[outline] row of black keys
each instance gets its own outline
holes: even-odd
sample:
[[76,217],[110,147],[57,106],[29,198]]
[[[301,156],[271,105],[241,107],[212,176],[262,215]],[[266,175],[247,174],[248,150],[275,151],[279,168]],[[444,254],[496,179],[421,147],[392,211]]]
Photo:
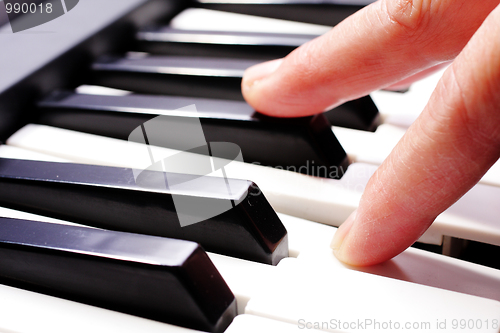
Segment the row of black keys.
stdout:
[[[349,163],[346,153],[331,130],[331,125],[367,130],[374,130],[379,122],[378,110],[369,96],[345,104],[327,113],[308,117],[288,119],[271,118],[258,113],[241,100],[240,82],[243,70],[249,66],[248,61],[181,57],[148,56],[136,58],[109,58],[94,64],[90,83],[147,94],[134,94],[126,96],[104,96],[77,94],[70,92],[57,92],[40,103],[36,115],[37,122],[53,126],[126,140],[134,129],[161,114],[164,121],[186,127],[194,115],[176,111],[182,107],[195,104],[206,142],[232,142],[240,147],[245,162],[300,171],[307,174],[321,177],[342,176]],[[160,144],[167,148],[182,150],[184,137],[171,136]],[[190,74],[178,73],[191,69]]]
[[[97,96],[73,94],[68,92],[56,92],[40,104],[40,109],[35,118],[39,123],[126,140],[134,129],[162,113],[164,121],[186,127],[193,115],[184,115],[174,110],[189,105],[196,105],[206,142],[230,142],[239,146],[245,162],[292,170],[320,177],[341,177],[349,164],[346,153],[331,130],[330,125],[373,131],[381,123],[378,110],[369,96],[347,103],[328,112],[311,117],[291,119],[275,119],[259,114],[243,101],[241,90],[241,80],[244,70],[260,61],[254,60],[243,60],[238,58],[277,58],[285,55],[314,36],[302,35],[210,32],[178,30],[165,27],[140,31],[131,47],[137,50],[149,52],[156,55],[136,54],[125,57],[106,57],[94,63],[86,78],[86,82],[148,95],[112,96]],[[171,137],[161,143],[164,147],[183,150],[185,137]],[[360,9],[355,6],[329,6],[338,13],[344,13],[339,8]],[[198,5],[209,8],[215,5],[209,1]],[[231,37],[236,43],[228,42],[227,37]],[[204,57],[191,57],[197,53]],[[208,58],[209,54],[218,58]],[[224,37],[222,41],[216,37]]]
[[[213,332],[223,331],[237,313],[234,296],[208,257],[204,250],[239,258],[275,265],[283,258],[288,256],[288,241],[286,229],[257,186],[249,181],[226,179],[234,194],[215,190],[220,184],[217,178],[204,177],[202,187],[186,187],[173,191],[158,185],[157,179],[164,177],[161,172],[144,170],[140,175],[141,181],[136,183],[132,169],[88,165],[7,159],[0,159],[0,202],[2,206],[75,222],[100,229],[0,218],[0,281],[6,284],[186,327]],[[172,193],[198,205],[208,207],[219,206],[223,203],[232,208],[201,222],[182,227],[179,222]],[[172,173],[168,178],[169,182],[180,184],[191,181],[198,177]]]
[[[124,233],[5,219],[0,219],[1,274],[6,283],[158,320],[202,330],[222,331],[236,313],[234,298],[202,249],[192,243],[168,239],[173,238],[197,242],[207,251],[273,265],[288,255],[288,242],[286,229],[257,186],[253,182],[228,179],[230,189],[241,188],[242,198],[219,191],[209,183],[216,180],[205,176],[204,188],[187,188],[179,195],[192,198],[202,206],[213,206],[220,202],[228,202],[233,208],[200,223],[181,227],[170,190],[157,185],[157,171],[142,171],[139,186],[132,169],[35,161],[0,159],[0,202],[2,206],[70,221],[98,228],[134,233]],[[323,115],[298,119],[278,120],[259,115],[243,102],[222,100],[144,95],[112,96],[85,95],[59,91],[41,102],[37,110],[40,123],[127,140],[133,130],[160,113],[179,126],[188,118],[174,111],[170,117],[168,111],[192,104],[196,104],[207,142],[224,141],[238,143],[246,161],[259,161],[268,165],[301,165],[309,160],[347,167],[345,153],[332,133],[330,124]],[[196,176],[176,174],[168,177],[171,183],[187,182]],[[127,288],[140,276],[139,289]],[[175,143],[175,136],[170,142],[169,148],[179,148],[182,142]],[[265,145],[253,143],[256,137],[265,141]],[[127,289],[131,292],[124,297],[122,291]],[[206,267],[206,273],[199,272],[200,267]],[[161,281],[161,290],[155,287]]]

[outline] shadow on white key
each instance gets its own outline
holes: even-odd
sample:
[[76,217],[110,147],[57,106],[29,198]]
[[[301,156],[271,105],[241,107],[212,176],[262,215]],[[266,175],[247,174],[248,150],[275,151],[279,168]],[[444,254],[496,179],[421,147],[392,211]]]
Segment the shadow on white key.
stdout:
[[[278,266],[274,284],[269,284],[248,302],[245,313],[262,316],[298,325],[306,323],[329,323],[333,325],[318,326],[322,330],[336,332],[364,332],[369,322],[368,332],[387,332],[389,323],[393,323],[393,329],[419,333],[424,330],[450,332],[456,332],[452,327],[452,320],[469,318],[482,322],[490,322],[489,327],[466,329],[462,332],[498,332],[498,327],[492,327],[492,322],[498,323],[500,319],[500,303],[496,301],[383,277],[346,269],[339,269],[328,264],[320,265],[316,262],[310,263],[296,259],[283,259]],[[445,330],[435,326],[444,320],[447,324]],[[382,323],[380,327],[372,326],[375,322]],[[358,326],[358,322],[363,322],[365,326]],[[355,323],[344,326],[339,323]],[[409,327],[405,323],[411,323]]]
[[156,333],[196,333],[197,331],[142,318],[75,302],[57,298],[7,286],[0,285],[0,311],[1,315],[0,332],[13,333],[86,333],[90,332],[97,333],[108,333],[112,332],[129,333],[143,332]]

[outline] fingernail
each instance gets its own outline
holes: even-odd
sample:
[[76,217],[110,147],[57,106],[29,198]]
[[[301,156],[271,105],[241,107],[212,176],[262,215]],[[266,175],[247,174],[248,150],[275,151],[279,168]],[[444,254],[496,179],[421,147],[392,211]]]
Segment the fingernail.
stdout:
[[345,221],[338,229],[334,235],[333,239],[330,245],[330,246],[334,251],[335,252],[339,250],[345,238],[348,234],[355,220],[357,212],[357,210],[353,211],[350,215]]
[[244,74],[242,83],[243,89],[249,90],[257,82],[271,75],[280,66],[284,59],[278,59],[274,60],[255,65],[247,69]]

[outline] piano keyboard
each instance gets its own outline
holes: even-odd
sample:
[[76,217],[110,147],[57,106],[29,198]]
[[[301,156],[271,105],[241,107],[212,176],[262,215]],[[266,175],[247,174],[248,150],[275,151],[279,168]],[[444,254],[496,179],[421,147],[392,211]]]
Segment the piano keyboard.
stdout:
[[[220,273],[221,280],[209,273],[191,273],[228,286],[235,298],[238,315],[220,311],[215,320],[224,324],[208,326],[198,325],[201,319],[186,319],[168,308],[189,300],[163,297],[169,306],[157,308],[154,302],[140,303],[148,294],[130,298],[102,299],[106,294],[90,293],[100,285],[91,285],[87,296],[76,288],[63,289],[63,284],[44,284],[50,275],[17,275],[6,269],[0,270],[1,304],[0,331],[17,332],[119,331],[186,332],[209,331],[235,333],[262,331],[297,332],[304,330],[342,332],[386,330],[389,324],[395,329],[445,331],[500,332],[500,271],[438,254],[411,248],[387,263],[367,268],[346,267],[335,259],[329,245],[337,226],[355,209],[363,189],[371,174],[418,114],[437,81],[437,75],[415,85],[406,93],[379,91],[371,95],[380,113],[374,114],[371,100],[339,110],[357,119],[357,125],[334,126],[333,131],[352,162],[340,179],[313,177],[296,172],[255,164],[211,158],[215,164],[222,164],[228,176],[238,183],[255,182],[277,213],[269,212],[264,219],[276,218],[272,225],[248,232],[256,237],[286,227],[285,252],[277,250],[275,259],[260,260],[262,255],[241,255],[220,250],[217,245],[238,244],[242,232],[229,233],[222,223],[215,246],[206,246],[210,260]],[[282,8],[289,6],[291,14],[332,10],[342,14],[359,7],[343,5],[340,11],[332,1],[314,5],[272,3],[248,5],[243,1],[199,1],[196,8],[182,9],[173,2],[140,0],[109,0],[109,6],[103,6],[93,23],[76,28],[62,18],[44,26],[55,30],[58,37],[46,36],[54,46],[23,66],[16,65],[0,81],[0,114],[5,120],[0,129],[5,144],[0,146],[1,201],[10,208],[0,208],[0,214],[11,227],[22,227],[38,236],[40,224],[50,234],[81,229],[83,234],[114,235],[111,231],[91,228],[117,229],[111,225],[113,218],[133,223],[152,213],[132,200],[114,201],[117,209],[98,213],[95,204],[110,199],[99,186],[111,186],[116,193],[131,191],[130,185],[109,184],[110,177],[117,177],[124,168],[147,169],[152,162],[144,156],[144,145],[125,141],[123,136],[93,131],[105,123],[101,120],[85,120],[91,108],[126,113],[126,108],[141,100],[133,109],[153,116],[179,107],[160,107],[167,98],[181,104],[193,98],[200,105],[215,105],[215,109],[248,108],[239,98],[237,89],[229,88],[237,98],[223,96],[199,95],[200,89],[219,85],[210,77],[202,84],[196,79],[180,90],[146,91],[126,74],[129,86],[77,86],[87,83],[107,84],[83,72],[92,67],[88,59],[94,59],[94,72],[117,60],[116,52],[149,51],[162,60],[167,55],[185,58],[169,67],[186,71],[185,56],[224,57],[219,64],[244,63],[244,54],[255,48],[257,56],[249,55],[247,65],[292,48],[328,30],[325,22],[313,21],[306,15],[302,23],[283,21]],[[496,203],[500,184],[496,165],[471,192],[440,216],[419,241],[438,246],[457,238],[500,246],[499,212]],[[119,291],[129,298],[144,282],[154,289],[162,286],[134,266],[136,270],[113,278]],[[128,27],[168,17],[179,12],[167,27],[141,29],[134,35]],[[98,0],[85,0],[71,14],[83,20],[94,13]],[[16,252],[28,260],[34,260],[36,242],[20,233],[20,244],[30,250]],[[54,104],[54,97],[62,94],[81,101],[80,106]],[[69,275],[82,274],[81,283],[92,277],[86,272],[77,273],[68,266],[57,268],[57,253],[51,252],[55,268],[44,270],[68,269]],[[175,148],[149,147],[155,155],[167,158],[179,153]],[[0,233],[0,251],[12,250],[12,233]],[[78,257],[92,267],[99,262],[93,248]],[[257,216],[270,209],[260,203],[242,209]],[[215,11],[215,9],[244,13],[263,12],[274,19]],[[16,52],[0,55],[2,66],[19,56]],[[1,38],[17,46],[20,42],[16,35],[0,34]],[[146,259],[167,260],[169,254],[147,253]],[[359,121],[363,108],[371,108],[371,121]],[[156,237],[126,234],[149,243],[156,244]],[[24,260],[10,264],[8,269],[21,271]],[[214,306],[224,300],[217,291],[212,299]],[[234,40],[248,41],[244,47],[231,47]],[[208,224],[200,226],[201,234],[213,233]],[[170,97],[145,95],[141,97],[137,92],[175,95]],[[233,214],[231,218],[245,225],[245,217]],[[145,252],[128,246],[132,257]],[[204,163],[198,154],[189,157],[195,163]],[[69,110],[79,116],[72,120],[63,113]],[[272,52],[266,50],[265,42],[274,43]],[[117,39],[112,30],[127,32]],[[205,54],[204,48],[210,38],[214,41]],[[84,40],[76,49],[65,56],[60,56]],[[60,27],[76,30],[69,34],[63,33]],[[13,222],[12,218],[42,223]],[[78,243],[68,241],[67,248],[77,247]],[[84,218],[85,214],[95,216],[94,222]],[[150,196],[161,198],[167,193],[160,192]],[[30,80],[12,80],[23,75]],[[95,34],[113,21],[117,23]],[[167,213],[149,215],[165,218]],[[39,90],[26,89],[29,83]],[[259,226],[259,222],[249,222],[249,226]],[[71,178],[59,179],[66,172]],[[76,73],[71,78],[63,72]],[[158,37],[158,31],[169,36]],[[268,239],[258,243],[270,244]],[[121,308],[119,302],[129,303]]]

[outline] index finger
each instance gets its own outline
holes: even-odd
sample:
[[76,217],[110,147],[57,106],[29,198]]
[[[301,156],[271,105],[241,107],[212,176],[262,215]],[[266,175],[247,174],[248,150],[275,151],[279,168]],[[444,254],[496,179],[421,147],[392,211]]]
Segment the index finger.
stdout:
[[339,24],[328,33],[300,47],[282,60],[255,66],[247,70],[242,82],[242,90],[245,98],[254,108],[267,115],[283,117],[295,117],[315,114],[352,99],[366,95],[372,91],[392,84],[432,66],[455,58],[487,16],[499,2],[498,0],[487,0],[479,2],[463,0],[379,0],[356,13]]

